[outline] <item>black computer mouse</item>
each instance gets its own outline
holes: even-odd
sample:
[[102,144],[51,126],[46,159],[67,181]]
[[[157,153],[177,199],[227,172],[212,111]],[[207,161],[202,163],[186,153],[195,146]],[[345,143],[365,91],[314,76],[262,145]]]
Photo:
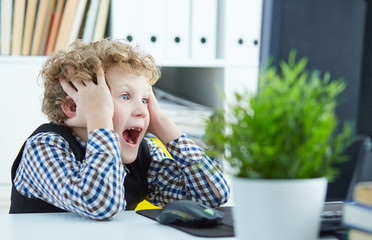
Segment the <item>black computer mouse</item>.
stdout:
[[215,226],[221,223],[221,222],[224,217],[224,213],[218,210],[211,208],[199,203],[189,200],[177,200],[167,204],[159,213],[156,218],[160,223],[165,224],[183,225],[184,226],[205,228]]

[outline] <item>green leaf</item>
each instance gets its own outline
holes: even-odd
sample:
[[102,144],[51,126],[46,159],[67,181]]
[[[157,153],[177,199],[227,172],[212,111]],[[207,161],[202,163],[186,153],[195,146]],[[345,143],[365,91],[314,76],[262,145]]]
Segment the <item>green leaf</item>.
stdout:
[[222,156],[234,170],[235,176],[250,178],[265,178],[278,179],[327,177],[331,179],[338,173],[333,167],[334,163],[345,161],[344,150],[351,142],[354,128],[349,124],[339,126],[335,111],[339,94],[345,89],[346,85],[342,79],[332,80],[329,72],[322,74],[316,70],[310,71],[306,68],[308,60],[303,58],[296,62],[296,50],[291,50],[287,62],[282,61],[277,69],[269,64],[261,72],[258,83],[259,89],[256,95],[250,95],[247,90],[241,94],[235,93],[234,98],[226,104],[227,108],[219,108],[211,118],[206,121],[206,131],[203,139],[206,145],[206,152],[215,156]]

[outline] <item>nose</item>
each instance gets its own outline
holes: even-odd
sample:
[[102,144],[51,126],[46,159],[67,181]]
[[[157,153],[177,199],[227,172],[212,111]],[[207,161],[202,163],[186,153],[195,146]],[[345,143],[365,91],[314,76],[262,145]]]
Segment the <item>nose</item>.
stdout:
[[141,98],[141,100],[135,101],[133,108],[133,110],[132,112],[133,116],[138,117],[146,117],[148,113],[148,105],[143,103]]

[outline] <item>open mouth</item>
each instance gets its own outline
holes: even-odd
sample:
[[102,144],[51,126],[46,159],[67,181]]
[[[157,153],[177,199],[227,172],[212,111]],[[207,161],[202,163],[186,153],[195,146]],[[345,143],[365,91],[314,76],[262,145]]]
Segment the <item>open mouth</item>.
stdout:
[[125,130],[122,135],[123,135],[123,137],[124,141],[130,144],[137,144],[139,137],[140,134],[142,130],[141,128],[132,127]]

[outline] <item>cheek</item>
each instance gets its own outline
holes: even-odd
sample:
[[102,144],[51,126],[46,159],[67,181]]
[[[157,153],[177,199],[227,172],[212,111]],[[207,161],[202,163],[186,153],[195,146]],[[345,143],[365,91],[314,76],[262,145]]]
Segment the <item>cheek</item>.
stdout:
[[[150,123],[150,119],[151,118],[147,117],[146,122],[146,127],[145,125],[147,131],[148,128]],[[148,116],[149,116],[149,115],[148,114]]]
[[120,127],[122,127],[121,126],[127,117],[127,113],[126,115],[125,111],[121,110],[123,108],[119,106],[117,106],[114,102],[114,111],[113,120],[114,128],[116,129]]
[[120,122],[120,118],[121,119],[119,114],[116,114],[116,112],[114,112],[113,119],[113,124],[115,129],[117,129],[118,126],[116,125]]
[[148,126],[150,122],[150,114],[148,110],[145,118],[146,120],[145,121],[147,125]]
[[120,135],[121,135],[123,130],[122,129],[121,125],[118,123],[122,122],[120,120],[120,118],[119,118],[114,115],[113,120],[113,125],[114,131]]

